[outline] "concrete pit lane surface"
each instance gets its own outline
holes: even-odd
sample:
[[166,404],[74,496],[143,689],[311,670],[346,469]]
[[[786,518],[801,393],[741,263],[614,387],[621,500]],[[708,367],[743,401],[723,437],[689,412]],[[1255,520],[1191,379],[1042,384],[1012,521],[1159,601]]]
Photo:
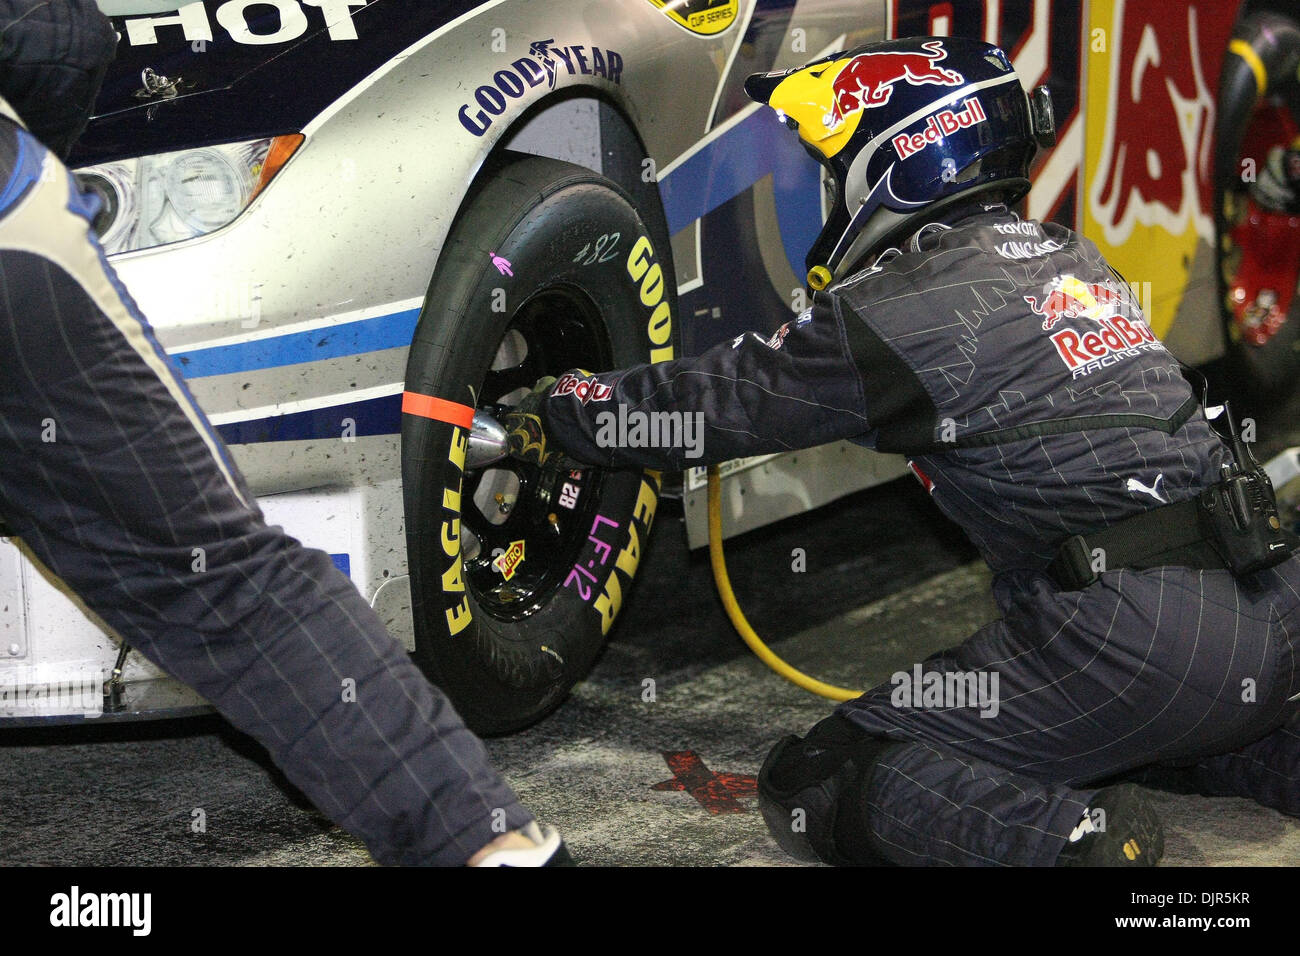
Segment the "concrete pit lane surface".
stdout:
[[[796,865],[770,839],[757,809],[753,778],[772,743],[787,733],[803,733],[833,706],[775,677],[743,647],[722,612],[703,553],[687,553],[677,503],[665,501],[637,584],[601,660],[558,712],[527,731],[487,742],[490,755],[538,818],[558,826],[579,862],[601,865]],[[0,757],[6,769],[0,788],[0,865],[369,865],[364,846],[313,811],[282,778],[255,744],[214,717],[128,726],[8,731],[0,735]],[[727,553],[735,590],[752,623],[783,657],[825,681],[866,687],[959,640],[997,615],[987,593],[988,573],[958,532],[937,515],[919,486],[908,478],[729,542]],[[1149,791],[1165,822],[1165,865],[1285,865],[1300,859],[1300,822],[1242,799],[1214,799]],[[1260,458],[1300,440],[1300,430],[1277,424],[1295,418],[1300,398],[1279,410],[1271,428],[1261,420]],[[807,571],[792,571],[794,548],[805,549]]]

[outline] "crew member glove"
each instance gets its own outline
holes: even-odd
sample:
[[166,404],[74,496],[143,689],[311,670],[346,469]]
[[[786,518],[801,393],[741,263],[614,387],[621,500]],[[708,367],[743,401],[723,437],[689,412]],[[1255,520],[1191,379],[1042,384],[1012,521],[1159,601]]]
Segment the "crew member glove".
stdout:
[[574,467],[582,467],[566,459],[555,461],[563,456],[556,446],[548,443],[542,419],[542,406],[556,380],[555,376],[547,376],[538,380],[531,391],[509,412],[505,414],[502,423],[507,432],[507,445],[510,456],[542,467],[553,462]]

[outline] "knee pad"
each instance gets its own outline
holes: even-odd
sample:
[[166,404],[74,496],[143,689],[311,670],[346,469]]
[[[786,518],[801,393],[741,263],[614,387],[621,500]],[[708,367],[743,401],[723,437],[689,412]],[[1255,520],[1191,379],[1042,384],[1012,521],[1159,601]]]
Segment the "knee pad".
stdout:
[[789,736],[780,741],[769,754],[758,775],[759,805],[763,818],[778,845],[796,859],[825,862],[837,866],[890,864],[874,847],[865,812],[865,791],[881,753],[897,745],[886,739],[869,736],[837,713],[815,725],[805,738]]

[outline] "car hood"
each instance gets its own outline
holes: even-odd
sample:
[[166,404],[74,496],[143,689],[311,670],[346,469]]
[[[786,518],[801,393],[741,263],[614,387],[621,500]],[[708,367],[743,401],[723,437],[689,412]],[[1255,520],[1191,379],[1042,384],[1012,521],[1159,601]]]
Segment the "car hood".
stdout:
[[[220,0],[195,0],[178,11],[146,16],[111,16],[120,38],[116,57],[105,78],[91,122],[72,155],[73,166],[297,131],[335,100],[413,43],[483,3],[455,0],[433,3],[422,0],[373,0],[360,7],[341,3],[312,6],[295,1],[300,18],[285,16],[268,4],[226,5],[219,20]],[[348,11],[327,17],[328,8]]]

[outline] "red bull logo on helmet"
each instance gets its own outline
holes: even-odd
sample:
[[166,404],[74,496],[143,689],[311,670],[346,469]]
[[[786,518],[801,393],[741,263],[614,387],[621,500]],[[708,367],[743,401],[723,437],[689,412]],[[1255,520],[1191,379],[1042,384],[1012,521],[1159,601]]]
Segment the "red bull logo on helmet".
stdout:
[[927,118],[925,128],[919,132],[899,134],[893,138],[892,143],[900,159],[906,159],[934,143],[942,141],[946,136],[985,121],[987,117],[978,97],[970,97],[961,110],[943,109]]
[[940,41],[934,40],[920,44],[926,52],[882,52],[861,54],[850,59],[832,82],[832,107],[822,122],[829,128],[839,125],[846,116],[864,109],[882,106],[890,101],[895,85],[902,81],[915,85],[959,86],[966,81],[960,73],[935,65],[948,56]]

